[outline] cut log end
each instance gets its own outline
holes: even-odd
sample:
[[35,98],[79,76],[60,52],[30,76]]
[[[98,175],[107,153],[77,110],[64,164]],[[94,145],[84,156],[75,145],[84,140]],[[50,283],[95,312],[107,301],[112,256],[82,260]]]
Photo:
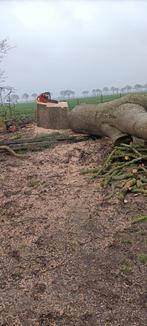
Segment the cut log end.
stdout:
[[114,144],[116,146],[118,146],[122,144],[128,144],[132,143],[132,137],[129,135],[125,135],[121,136],[119,138],[115,139]]

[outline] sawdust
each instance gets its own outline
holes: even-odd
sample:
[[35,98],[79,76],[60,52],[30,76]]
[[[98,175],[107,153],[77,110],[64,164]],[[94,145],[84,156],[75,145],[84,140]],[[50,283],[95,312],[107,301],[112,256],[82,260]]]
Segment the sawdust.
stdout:
[[[142,196],[128,196],[126,205],[115,201],[112,205],[104,200],[104,191],[99,185],[98,180],[92,180],[90,176],[80,174],[81,169],[88,167],[94,167],[101,163],[111,149],[111,142],[106,139],[94,141],[90,140],[86,142],[58,146],[51,150],[46,149],[42,152],[29,153],[29,159],[22,161],[1,153],[0,160],[0,224],[1,228],[0,239],[1,246],[0,251],[1,262],[0,267],[1,274],[0,287],[0,325],[77,325],[81,326],[90,325],[145,325],[145,267],[137,259],[139,253],[144,251],[145,224],[132,227],[132,217],[145,213],[147,209],[147,203]],[[42,129],[32,125],[31,134],[42,133]],[[128,263],[131,268],[124,272],[124,268]]]
[[65,133],[73,135],[74,134],[75,134],[72,130],[68,129],[64,130],[66,129],[59,129],[61,130],[57,129],[59,130],[53,129],[55,130],[51,129],[47,129],[39,127],[35,124],[33,124],[32,127],[32,132],[34,135],[41,134],[49,134],[56,133],[65,134]]

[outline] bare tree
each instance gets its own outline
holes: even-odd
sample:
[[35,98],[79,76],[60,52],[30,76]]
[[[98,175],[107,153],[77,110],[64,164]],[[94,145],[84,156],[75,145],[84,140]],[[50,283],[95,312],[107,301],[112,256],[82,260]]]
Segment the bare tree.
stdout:
[[[7,39],[4,39],[0,41],[0,65],[5,55],[8,51],[10,49],[10,45],[9,47],[8,43]],[[0,68],[0,83],[2,84],[5,80],[5,72],[4,70]]]
[[136,92],[140,92],[142,90],[143,86],[140,84],[136,84],[134,87],[134,88]]
[[110,89],[114,96],[115,91],[115,87],[112,86],[111,89]]
[[104,87],[103,90],[104,94],[107,94],[109,90],[109,88],[108,87]]
[[119,88],[117,87],[115,87],[115,92],[118,96],[119,90]]
[[32,97],[34,101],[37,97],[37,93],[32,93],[31,97]]
[[67,90],[66,93],[67,91],[67,97],[72,98],[70,97],[74,97],[75,93],[75,92],[71,90]]
[[64,99],[66,95],[66,92],[67,91],[64,90],[60,91],[60,94]]
[[71,96],[74,97],[75,95],[75,91],[71,91]]
[[97,92],[96,89],[93,89],[92,92],[93,96],[96,96]]
[[74,98],[75,92],[71,90],[66,89],[68,90],[64,90],[60,92],[61,96],[63,96],[65,98],[66,96],[67,99],[71,97],[72,95]]
[[124,93],[125,92],[125,88],[123,86],[120,90],[121,93]]
[[9,105],[11,104],[11,97],[12,93],[14,90],[14,88],[10,86],[4,86],[3,84],[6,78],[5,74],[5,70],[3,68],[2,70],[1,64],[3,60],[4,57],[7,53],[12,47],[8,44],[8,40],[6,39],[2,39],[4,40],[0,40],[0,103],[1,105],[5,103],[4,102],[6,99]]
[[14,103],[18,103],[19,97],[17,94],[12,94],[11,99],[12,102]]
[[89,91],[86,90],[82,92],[83,96],[88,96]]
[[96,91],[96,96],[98,96],[102,95],[102,91],[103,90],[99,89],[94,90]]
[[4,91],[4,87],[1,86],[0,89],[0,105],[4,104],[3,103],[3,97]]
[[110,89],[113,94],[114,96],[114,94],[118,94],[119,90],[119,88],[115,87],[112,86],[111,89]]
[[130,85],[127,85],[123,88],[125,93],[127,93],[131,92],[132,88]]
[[28,102],[29,95],[26,93],[25,92],[22,96],[22,99],[27,102]]
[[69,98],[70,94],[70,91],[69,90],[65,90],[65,97],[68,98]]
[[5,86],[3,87],[4,99],[8,102],[6,103],[11,104],[13,94],[15,90],[13,87],[9,86]]

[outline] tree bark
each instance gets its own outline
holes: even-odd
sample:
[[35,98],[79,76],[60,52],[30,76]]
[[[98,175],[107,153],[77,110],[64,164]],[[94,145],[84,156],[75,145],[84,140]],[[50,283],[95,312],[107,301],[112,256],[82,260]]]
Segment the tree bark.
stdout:
[[131,94],[115,100],[105,103],[96,105],[92,104],[82,104],[75,107],[69,114],[68,121],[69,119],[69,126],[73,131],[83,133],[100,136],[106,136],[110,137],[115,144],[125,141],[130,142],[133,137],[136,137],[142,139],[147,140],[147,95],[137,95]]

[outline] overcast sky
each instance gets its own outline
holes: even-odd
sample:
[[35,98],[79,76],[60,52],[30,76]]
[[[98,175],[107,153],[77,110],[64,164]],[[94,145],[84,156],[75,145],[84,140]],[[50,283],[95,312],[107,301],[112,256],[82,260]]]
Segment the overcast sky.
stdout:
[[147,83],[147,0],[133,0],[119,0],[115,1],[97,0],[53,0],[31,0],[27,1],[23,0],[0,0],[0,40],[4,38],[8,38],[10,44],[16,46],[8,54],[3,63],[5,67],[7,76],[7,84],[12,85],[16,88],[18,95],[26,91],[30,94],[34,91],[38,93],[47,90],[51,90],[57,96],[62,89],[72,89],[78,94],[84,90],[90,91],[94,88],[102,88],[106,86],[124,87],[127,83],[133,85],[137,83],[143,84]]

